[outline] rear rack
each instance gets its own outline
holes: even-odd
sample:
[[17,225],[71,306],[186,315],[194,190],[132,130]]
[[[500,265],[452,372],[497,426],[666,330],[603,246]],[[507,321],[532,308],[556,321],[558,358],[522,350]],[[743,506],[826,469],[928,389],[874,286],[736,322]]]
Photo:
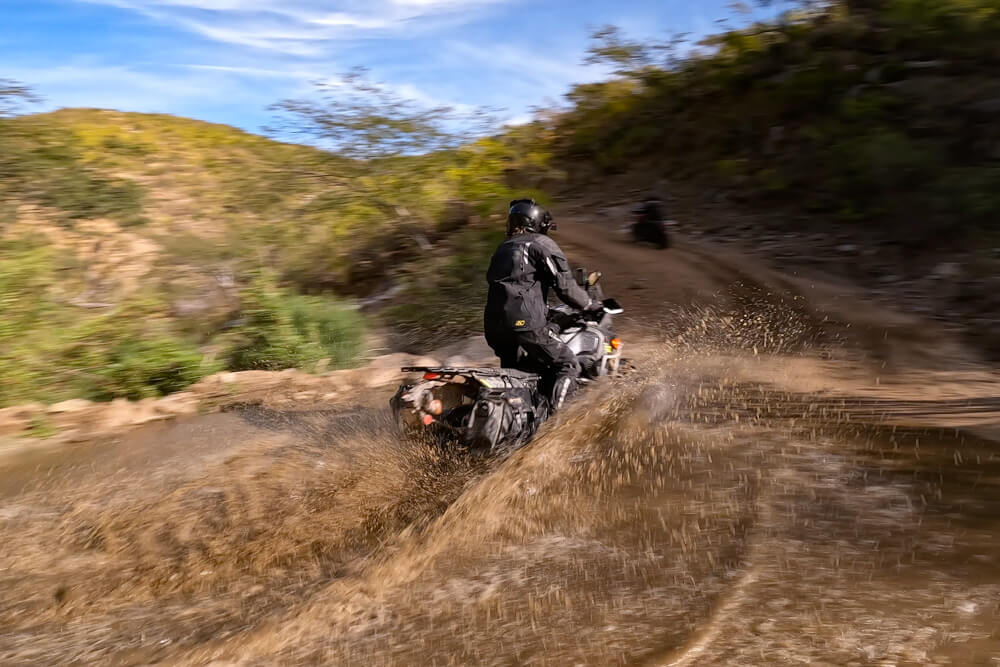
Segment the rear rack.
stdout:
[[486,377],[512,377],[524,380],[540,379],[540,376],[513,369],[509,369],[488,367],[431,367],[405,367],[401,368],[401,372],[408,373],[432,373],[447,376],[464,375],[468,374]]

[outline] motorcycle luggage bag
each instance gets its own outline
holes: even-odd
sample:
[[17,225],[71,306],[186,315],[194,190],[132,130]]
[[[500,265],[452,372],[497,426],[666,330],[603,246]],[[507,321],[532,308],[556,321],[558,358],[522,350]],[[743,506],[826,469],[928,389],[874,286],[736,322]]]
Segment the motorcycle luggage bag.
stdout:
[[481,389],[471,412],[467,428],[468,443],[473,450],[492,452],[502,448],[518,445],[532,436],[537,428],[537,421],[532,400],[532,393],[529,388],[515,387],[501,390]]

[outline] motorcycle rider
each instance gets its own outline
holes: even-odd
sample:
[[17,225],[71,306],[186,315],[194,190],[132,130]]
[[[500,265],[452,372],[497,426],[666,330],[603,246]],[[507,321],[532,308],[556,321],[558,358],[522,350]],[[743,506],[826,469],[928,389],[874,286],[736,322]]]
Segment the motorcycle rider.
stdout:
[[575,386],[581,370],[576,356],[565,343],[558,338],[554,327],[548,320],[547,298],[551,289],[567,305],[581,310],[598,309],[602,307],[574,280],[564,253],[547,234],[556,227],[549,212],[531,199],[521,199],[510,202],[507,226],[508,238],[499,246],[492,258],[487,274],[489,290],[484,316],[484,328],[487,342],[498,356],[503,368],[518,368],[518,349],[524,350],[528,362],[522,370],[534,370],[533,365],[543,368],[553,410],[559,410]]
[[669,247],[669,239],[664,228],[665,220],[661,199],[653,193],[645,197],[643,201],[632,209],[633,219],[632,227],[634,235],[639,239],[651,241],[655,240],[663,249]]

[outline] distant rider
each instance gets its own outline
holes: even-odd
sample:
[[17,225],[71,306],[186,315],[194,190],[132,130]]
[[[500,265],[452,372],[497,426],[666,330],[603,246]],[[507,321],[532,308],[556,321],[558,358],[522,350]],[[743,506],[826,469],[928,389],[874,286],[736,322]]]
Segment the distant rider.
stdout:
[[511,201],[507,226],[508,237],[498,248],[492,258],[487,274],[489,290],[484,317],[486,341],[498,356],[503,368],[518,368],[518,349],[524,350],[528,363],[522,370],[534,370],[534,365],[542,368],[550,385],[551,406],[555,410],[560,409],[574,388],[581,369],[575,354],[556,335],[556,328],[549,323],[547,297],[551,288],[566,305],[582,310],[601,308],[601,304],[593,300],[574,280],[564,253],[547,234],[556,227],[549,212],[530,199]]
[[632,228],[635,238],[657,244],[660,248],[666,248],[670,246],[665,227],[665,218],[662,201],[657,195],[648,195],[643,201],[632,209],[633,219]]

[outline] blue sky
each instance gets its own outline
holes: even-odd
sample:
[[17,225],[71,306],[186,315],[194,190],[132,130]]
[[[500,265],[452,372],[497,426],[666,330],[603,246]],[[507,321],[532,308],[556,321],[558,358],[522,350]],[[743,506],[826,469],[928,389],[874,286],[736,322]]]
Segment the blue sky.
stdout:
[[573,83],[603,78],[601,69],[582,65],[591,28],[611,23],[636,36],[663,36],[671,31],[702,35],[716,31],[715,20],[733,16],[726,0],[63,0],[0,0],[0,78],[14,78],[30,85],[45,98],[45,108],[86,106],[182,115],[259,131],[272,117],[266,106],[283,98],[308,96],[315,82],[358,66],[369,67],[373,77],[403,96],[421,103],[500,107],[508,120],[522,120],[532,107],[556,103]]

